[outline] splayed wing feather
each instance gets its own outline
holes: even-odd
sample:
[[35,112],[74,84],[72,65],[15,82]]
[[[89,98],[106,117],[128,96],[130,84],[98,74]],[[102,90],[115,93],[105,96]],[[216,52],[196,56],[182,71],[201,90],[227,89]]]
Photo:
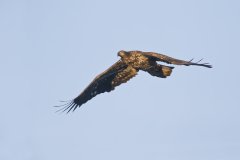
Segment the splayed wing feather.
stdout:
[[106,92],[109,92],[114,89],[114,86],[112,86],[112,81],[118,73],[127,68],[127,65],[120,60],[117,62],[105,71],[97,76],[96,77],[85,89],[83,92],[69,103],[68,103],[62,108],[59,110],[64,112],[67,111],[67,113],[74,110],[79,107],[86,102],[94,97],[98,94]]

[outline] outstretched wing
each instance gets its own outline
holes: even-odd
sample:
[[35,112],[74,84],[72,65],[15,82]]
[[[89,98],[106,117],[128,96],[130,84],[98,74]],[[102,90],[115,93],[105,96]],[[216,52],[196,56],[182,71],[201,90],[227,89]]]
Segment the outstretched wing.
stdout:
[[112,91],[117,86],[128,81],[130,79],[136,74],[134,69],[129,67],[124,63],[120,60],[117,62],[108,69],[96,77],[86,88],[81,94],[67,104],[61,106],[59,107],[64,107],[59,110],[64,112],[67,111],[67,113],[74,110],[79,107],[83,104],[97,95],[101,93],[108,92]]
[[187,61],[181,60],[170,57],[165,55],[152,52],[142,52],[143,55],[148,57],[153,60],[157,61],[161,61],[169,64],[182,65],[191,66],[189,65],[204,66],[202,67],[212,68],[212,66],[207,63],[199,63],[201,60],[195,63],[191,61],[193,60]]

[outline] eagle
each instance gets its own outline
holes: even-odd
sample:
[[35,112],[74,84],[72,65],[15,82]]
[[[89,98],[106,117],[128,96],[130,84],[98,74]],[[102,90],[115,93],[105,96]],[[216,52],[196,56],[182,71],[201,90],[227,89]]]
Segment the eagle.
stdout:
[[191,66],[192,65],[197,66],[201,66],[209,68],[213,67],[207,63],[199,63],[202,59],[196,63],[192,62],[193,59],[186,61],[173,58],[166,55],[153,52],[145,52],[136,50],[134,51],[126,51],[122,50],[117,53],[122,58],[119,60],[106,70],[100,74],[96,76],[92,82],[75,98],[67,103],[56,107],[63,107],[57,111],[68,112],[73,111],[97,95],[105,92],[109,92],[113,90],[118,86],[126,82],[132,78],[137,75],[138,71],[141,70],[147,72],[151,75],[161,78],[165,78],[171,75],[172,71],[175,68],[172,66],[168,66],[156,63],[159,61],[164,62],[168,64],[179,65]]

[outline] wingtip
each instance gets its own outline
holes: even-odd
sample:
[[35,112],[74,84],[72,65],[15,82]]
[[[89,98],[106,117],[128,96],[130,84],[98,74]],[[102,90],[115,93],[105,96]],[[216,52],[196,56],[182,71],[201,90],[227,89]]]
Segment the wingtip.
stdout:
[[63,107],[59,109],[55,112],[61,113],[64,113],[64,111],[67,115],[70,111],[74,111],[78,106],[74,101],[75,100],[70,100],[72,101],[66,101],[69,102],[61,105],[55,106],[52,107]]
[[208,68],[213,68],[213,66],[211,65],[209,65]]
[[208,68],[210,68],[214,67],[208,63],[204,63],[204,64],[201,65]]

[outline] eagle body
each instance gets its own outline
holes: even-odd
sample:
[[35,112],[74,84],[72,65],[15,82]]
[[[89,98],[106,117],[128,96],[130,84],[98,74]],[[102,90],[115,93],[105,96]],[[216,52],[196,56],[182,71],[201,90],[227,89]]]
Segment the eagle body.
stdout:
[[165,62],[169,64],[180,65],[191,66],[189,65],[201,66],[211,68],[212,66],[207,63],[199,63],[201,60],[195,63],[191,61],[186,61],[177,59],[161,54],[153,52],[131,51],[126,51],[122,50],[117,53],[122,58],[105,71],[94,78],[94,80],[85,88],[81,94],[66,104],[62,105],[64,107],[59,110],[70,112],[71,110],[73,111],[80,106],[100,93],[109,92],[115,89],[115,87],[127,82],[127,81],[136,76],[138,71],[141,70],[147,72],[151,75],[161,78],[165,78],[168,76],[170,76],[174,67],[162,65],[157,63],[157,61]]
[[166,77],[171,75],[172,69],[175,67],[171,67],[157,64],[156,61],[151,59],[151,57],[148,57],[143,54],[143,52],[139,51],[128,51],[130,52],[123,51],[119,51],[118,54],[121,58],[122,62],[123,62],[129,66],[137,70],[137,71],[141,70],[145,71],[154,76],[160,77],[162,78],[166,78]]
[[131,51],[129,52],[121,51],[117,54],[121,57],[122,62],[123,62],[127,65],[132,67],[138,70],[140,69],[141,70],[145,70],[151,67],[152,66],[151,62],[148,57],[147,57],[143,55],[138,51]]

